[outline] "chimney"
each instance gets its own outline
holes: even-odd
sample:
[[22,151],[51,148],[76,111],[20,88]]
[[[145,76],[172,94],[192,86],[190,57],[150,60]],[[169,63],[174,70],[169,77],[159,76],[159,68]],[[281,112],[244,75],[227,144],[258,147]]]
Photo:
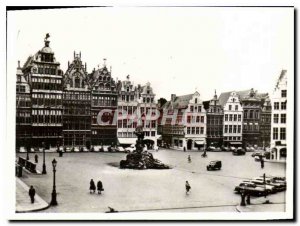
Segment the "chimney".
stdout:
[[176,97],[176,94],[171,94],[171,101],[174,102]]
[[20,59],[18,62],[18,68],[20,68]]

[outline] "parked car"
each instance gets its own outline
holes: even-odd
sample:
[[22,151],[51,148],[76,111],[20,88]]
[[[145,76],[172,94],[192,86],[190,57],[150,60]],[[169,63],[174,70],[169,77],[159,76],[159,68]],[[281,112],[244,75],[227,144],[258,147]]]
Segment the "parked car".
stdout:
[[82,147],[82,151],[85,152],[89,152],[89,149],[88,151],[87,147]]
[[243,182],[241,183],[237,186],[235,187],[234,191],[238,193],[241,193],[242,191],[246,191],[245,192],[250,194],[251,195],[257,196],[261,196],[265,194],[265,192],[266,192],[264,188],[260,187],[253,183],[245,183]]
[[264,152],[258,151],[255,152],[250,155],[253,157],[260,156],[264,156]]
[[251,146],[252,147],[246,147],[246,151],[249,152],[254,152],[255,150],[255,148]]
[[[277,180],[273,178],[275,177],[267,177],[269,176],[265,177],[267,182],[269,182],[269,181],[274,184],[278,184],[285,188],[284,191],[286,188],[286,181],[284,180]],[[258,177],[261,179],[263,179],[263,176]]]
[[79,147],[73,147],[72,151],[73,149],[73,152],[79,152],[80,151]]
[[70,147],[66,147],[65,150],[65,152],[71,152],[71,148]]
[[229,152],[230,150],[230,148],[228,147],[223,146],[221,149],[223,151]]
[[207,147],[207,151],[213,151],[217,148],[216,147],[211,145],[212,146]]
[[[266,178],[266,184],[269,185],[273,185],[275,187],[276,191],[284,191],[286,188],[287,187],[282,184],[278,183],[274,183],[269,179]],[[254,183],[258,183],[256,184],[261,183],[259,184],[263,183],[264,185],[264,179],[260,177],[255,177],[257,178],[253,178],[251,181]]]
[[255,183],[250,180],[244,180],[243,183],[248,183],[257,184],[255,185],[263,188],[266,189],[267,194],[273,194],[277,192],[276,188],[275,187],[275,186],[270,185],[266,185],[263,183],[258,182],[260,181],[256,181],[256,183]]
[[115,150],[117,152],[125,152],[125,149],[121,146],[117,146]]
[[222,162],[218,160],[214,160],[216,161],[212,161],[206,166],[208,167],[206,167],[208,171],[211,170],[220,170],[222,166]]
[[130,147],[125,148],[125,151],[129,153],[130,153],[136,150],[135,144],[131,144]]
[[20,147],[19,150],[20,154],[21,153],[27,152],[26,151],[25,147]]
[[233,155],[245,155],[246,153],[246,152],[243,148],[239,147],[237,148],[235,148],[232,152]]

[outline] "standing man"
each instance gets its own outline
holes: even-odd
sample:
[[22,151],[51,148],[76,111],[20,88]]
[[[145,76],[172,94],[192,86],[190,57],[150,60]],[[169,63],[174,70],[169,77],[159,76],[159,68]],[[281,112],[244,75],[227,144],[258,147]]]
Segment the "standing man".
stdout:
[[104,191],[102,182],[100,180],[97,182],[97,186],[98,194],[101,194],[102,191]]
[[35,163],[38,163],[38,156],[39,155],[35,154]]
[[262,156],[261,158],[261,167],[263,170],[264,166],[264,160]]
[[35,190],[31,184],[31,186],[29,190],[29,194],[31,201],[32,205],[33,204],[35,200],[34,199],[35,194]]

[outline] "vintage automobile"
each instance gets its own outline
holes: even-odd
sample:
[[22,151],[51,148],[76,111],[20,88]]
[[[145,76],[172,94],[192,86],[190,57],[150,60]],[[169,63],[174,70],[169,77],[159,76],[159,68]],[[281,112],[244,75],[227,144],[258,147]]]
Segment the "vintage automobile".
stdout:
[[276,186],[268,185],[266,183],[266,185],[263,183],[259,183],[258,181],[255,183],[250,180],[244,180],[243,183],[248,183],[257,184],[255,185],[263,188],[266,190],[267,194],[273,194],[277,192],[276,188],[274,187]]
[[[265,177],[267,183],[273,184],[274,186],[276,185],[280,185],[280,190],[286,190],[286,182],[287,181],[283,180],[274,179],[274,177],[267,177],[269,176]],[[259,176],[261,177],[255,178],[258,179],[263,180],[263,176]]]
[[249,152],[254,152],[255,150],[255,148],[251,146],[247,147],[246,146],[246,151]]
[[125,152],[125,149],[121,146],[117,146],[115,149],[116,152]]
[[131,153],[136,150],[135,144],[131,144],[130,147],[126,147],[125,150],[127,153]]
[[20,147],[19,149],[19,153],[20,152],[22,153],[27,152],[25,148],[26,147]]
[[[282,191],[286,190],[286,186],[284,184],[276,183],[273,182],[269,179],[267,177],[265,181],[267,185],[271,185],[275,187],[276,191]],[[264,179],[261,177],[255,177],[257,178],[253,178],[251,181],[254,183],[259,184],[263,183],[264,185]]]
[[218,160],[214,160],[216,161],[212,161],[206,166],[208,167],[206,167],[208,171],[211,170],[220,170],[222,166],[222,162]]
[[237,148],[235,148],[232,152],[233,155],[245,155],[246,153],[246,152],[243,148],[239,147]]
[[72,152],[79,152],[80,151],[79,147],[73,147],[72,150]]
[[261,151],[257,151],[251,154],[252,158],[253,157],[259,156],[258,157],[262,156],[266,156],[263,154],[265,153]]
[[234,191],[238,193],[240,193],[244,191],[244,192],[254,196],[260,196],[264,195],[266,191],[265,190],[264,188],[260,187],[253,183],[245,183],[243,182],[241,183],[237,186],[235,187]]

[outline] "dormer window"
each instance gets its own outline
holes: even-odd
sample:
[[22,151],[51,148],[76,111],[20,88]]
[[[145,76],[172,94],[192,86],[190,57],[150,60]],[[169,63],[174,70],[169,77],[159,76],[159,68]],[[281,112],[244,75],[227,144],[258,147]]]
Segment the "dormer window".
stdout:
[[75,79],[75,88],[80,88],[80,79],[81,78],[77,77]]

